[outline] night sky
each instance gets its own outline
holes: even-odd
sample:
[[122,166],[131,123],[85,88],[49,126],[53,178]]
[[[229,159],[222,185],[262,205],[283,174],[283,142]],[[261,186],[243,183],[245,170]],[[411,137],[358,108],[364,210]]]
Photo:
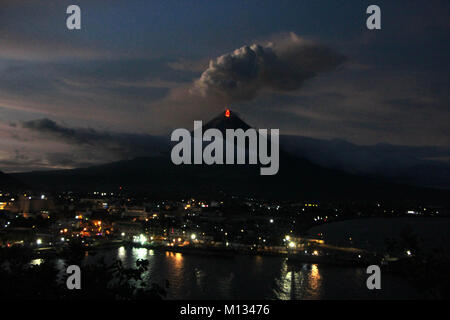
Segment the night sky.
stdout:
[[[179,126],[192,129],[194,119],[208,121],[227,106],[239,113],[246,122],[258,128],[280,128],[280,133],[324,139],[342,139],[353,143],[367,145],[383,143],[405,146],[436,146],[450,148],[450,58],[450,1],[263,1],[186,1],[128,1],[0,0],[0,170],[7,172],[86,166],[154,152],[158,141],[154,136],[166,135]],[[71,4],[80,5],[82,13],[82,30],[72,32],[66,28],[66,7]],[[371,31],[366,28],[366,7],[371,4],[380,5],[382,12],[382,30]]]

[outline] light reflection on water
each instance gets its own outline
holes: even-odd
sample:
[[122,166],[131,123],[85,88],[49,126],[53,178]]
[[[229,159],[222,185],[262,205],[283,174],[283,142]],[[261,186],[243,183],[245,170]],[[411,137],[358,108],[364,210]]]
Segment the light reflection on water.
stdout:
[[282,265],[280,277],[276,279],[276,287],[274,290],[275,295],[278,299],[285,300],[312,299],[321,299],[322,283],[322,278],[318,264],[302,264],[300,268],[295,268],[289,267],[285,261]]
[[134,256],[135,260],[140,259],[146,259],[148,254],[148,249],[144,248],[134,248],[132,249],[133,253],[133,258]]
[[118,259],[122,261],[122,263],[125,258],[126,254],[126,250],[124,246],[121,246],[118,250]]
[[34,259],[30,261],[30,264],[33,265],[39,265],[43,263],[44,261],[43,259],[39,258],[38,259]]
[[187,254],[151,250],[144,248],[130,248],[122,247],[115,249],[102,251],[98,256],[103,256],[110,261],[117,259],[121,260],[125,267],[136,267],[136,259],[147,259],[149,263],[149,269],[144,275],[144,279],[150,283],[157,283],[164,286],[166,280],[169,280],[168,299],[281,299],[285,300],[296,299],[380,299],[399,298],[403,299],[420,297],[412,287],[402,279],[389,275],[384,275],[382,279],[383,290],[376,292],[368,290],[366,286],[367,276],[364,269],[358,268],[343,268],[304,263],[288,264],[285,258],[280,257],[237,255],[233,257],[227,257]]

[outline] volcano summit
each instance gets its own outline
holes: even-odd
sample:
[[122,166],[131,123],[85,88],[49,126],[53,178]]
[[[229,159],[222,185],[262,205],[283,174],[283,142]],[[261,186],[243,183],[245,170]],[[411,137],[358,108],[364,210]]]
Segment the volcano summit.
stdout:
[[[224,115],[225,126],[221,125],[221,129],[217,128],[209,128],[203,133],[202,121],[194,121],[193,142],[193,163],[198,165],[204,163],[208,165],[217,164],[246,164],[246,158],[248,158],[248,163],[253,165],[258,163],[258,157],[260,164],[269,166],[260,168],[260,175],[273,175],[277,174],[279,167],[279,129],[270,129],[270,139],[268,139],[268,129],[262,129],[257,130],[249,127],[244,131],[242,128],[226,128],[228,124],[235,122],[240,126],[244,123],[237,116],[231,117],[231,111],[227,109]],[[177,165],[184,164],[192,164],[192,140],[191,133],[186,129],[181,128],[173,131],[170,140],[179,142],[173,148],[171,154],[172,162]],[[270,140],[270,156],[268,152],[268,146]],[[223,131],[225,131],[225,141],[223,138]],[[208,143],[204,146],[203,141]],[[235,163],[235,152],[237,157]],[[225,152],[225,163],[224,160],[224,150]]]

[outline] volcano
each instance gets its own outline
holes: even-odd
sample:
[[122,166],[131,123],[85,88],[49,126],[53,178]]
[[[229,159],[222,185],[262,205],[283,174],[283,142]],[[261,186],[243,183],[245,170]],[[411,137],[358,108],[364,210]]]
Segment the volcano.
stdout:
[[[70,190],[75,191],[116,190],[121,186],[132,192],[169,198],[183,196],[215,196],[220,193],[280,199],[337,199],[341,200],[386,199],[404,200],[433,199],[446,199],[449,192],[395,184],[384,180],[355,175],[338,170],[323,167],[285,151],[280,145],[279,170],[277,174],[272,176],[260,176],[260,165],[239,164],[231,165],[174,165],[170,158],[170,149],[163,156],[143,157],[84,168],[65,170],[34,172],[16,174],[13,176],[41,190]],[[252,128],[235,113],[228,110],[204,124],[203,129],[215,128],[223,132],[227,129],[247,129]]]
[[249,125],[238,116],[238,114],[226,108],[225,112],[220,114],[208,122],[203,126],[203,131],[208,129],[213,128],[220,130],[224,135],[226,130],[227,129],[235,129],[233,130],[240,129],[246,130],[252,127]]

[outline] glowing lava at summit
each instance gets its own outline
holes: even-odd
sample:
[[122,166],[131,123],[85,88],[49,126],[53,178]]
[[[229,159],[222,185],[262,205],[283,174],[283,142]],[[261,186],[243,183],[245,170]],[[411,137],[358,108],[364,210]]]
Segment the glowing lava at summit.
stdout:
[[228,109],[226,109],[225,113],[225,117],[229,118],[231,114],[230,110]]

